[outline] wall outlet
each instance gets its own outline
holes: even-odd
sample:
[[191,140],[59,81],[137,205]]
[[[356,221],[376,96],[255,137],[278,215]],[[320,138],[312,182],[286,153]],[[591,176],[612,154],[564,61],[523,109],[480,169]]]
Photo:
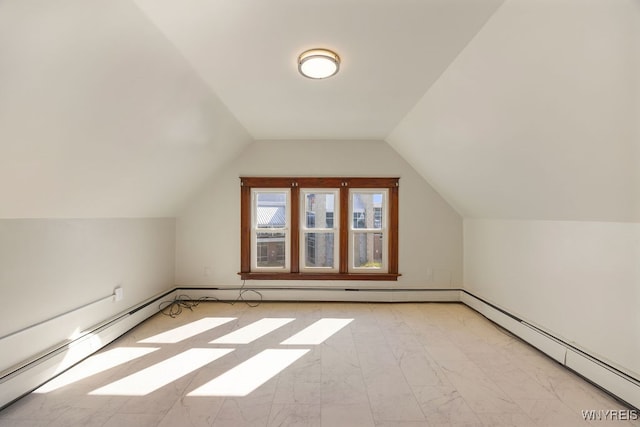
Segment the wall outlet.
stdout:
[[114,290],[114,295],[116,303],[118,301],[124,300],[123,299],[124,295],[123,292],[123,288],[121,287],[116,287]]

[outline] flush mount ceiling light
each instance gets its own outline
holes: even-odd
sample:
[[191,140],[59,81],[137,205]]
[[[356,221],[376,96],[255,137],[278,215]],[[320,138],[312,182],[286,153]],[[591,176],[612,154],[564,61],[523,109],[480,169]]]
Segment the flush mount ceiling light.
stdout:
[[322,79],[333,76],[338,72],[340,63],[340,58],[335,52],[325,49],[321,49],[317,48],[308,50],[300,54],[298,58],[298,70],[303,76],[314,79]]

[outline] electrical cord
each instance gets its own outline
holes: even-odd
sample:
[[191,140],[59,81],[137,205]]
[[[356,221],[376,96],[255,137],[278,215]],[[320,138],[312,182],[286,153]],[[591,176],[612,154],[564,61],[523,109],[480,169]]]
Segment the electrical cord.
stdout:
[[[230,304],[232,305],[241,300],[250,307],[255,307],[259,306],[263,299],[262,294],[258,291],[254,289],[245,289],[245,281],[244,279],[241,288],[240,288],[238,297]],[[255,302],[251,302],[251,300],[245,300],[244,295],[249,292],[251,292],[257,295],[260,298]]]
[[209,297],[201,298],[197,300],[194,300],[187,295],[177,295],[173,300],[169,301],[164,301],[159,304],[159,311],[163,314],[174,318],[178,316],[182,313],[183,309],[186,308],[193,311],[193,308],[198,306],[200,302],[204,300]]
[[[224,301],[214,297],[202,297],[195,300],[186,294],[177,295],[173,300],[168,301],[164,301],[159,304],[159,311],[164,315],[174,318],[180,315],[184,309],[188,309],[192,311],[196,307],[202,302],[207,301],[211,301],[220,302],[233,305],[242,300],[248,307],[255,307],[259,306],[263,299],[263,295],[258,291],[254,289],[250,289],[245,288],[246,282],[243,280],[239,293],[236,299],[232,301]],[[245,294],[250,293],[257,296],[258,300],[245,299]]]

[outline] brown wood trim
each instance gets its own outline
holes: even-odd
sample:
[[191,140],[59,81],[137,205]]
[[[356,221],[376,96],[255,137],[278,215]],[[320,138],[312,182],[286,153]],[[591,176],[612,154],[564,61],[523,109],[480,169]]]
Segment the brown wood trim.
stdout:
[[355,281],[359,280],[374,281],[397,281],[401,274],[379,273],[349,273],[345,274],[341,273],[288,273],[284,272],[280,273],[254,272],[239,272],[241,280],[348,280]]
[[342,274],[348,274],[348,249],[349,223],[349,192],[347,186],[342,186],[340,189],[339,199],[340,198],[340,214],[339,245],[339,272]]
[[250,272],[251,270],[251,222],[251,188],[245,185],[241,185],[241,208],[240,219],[241,237],[240,235],[241,243],[241,256],[240,260],[241,268],[241,272]]
[[288,188],[292,187],[295,182],[295,178],[287,177],[270,177],[266,178],[254,177],[240,177],[241,181],[244,186],[255,188]]
[[299,187],[308,188],[339,188],[343,180],[342,178],[328,177],[313,178],[305,177],[300,177],[295,179]]
[[371,178],[363,177],[265,177],[240,177],[242,183],[246,186],[257,188],[276,188],[280,187],[284,188],[293,187],[295,183],[298,187],[311,188],[338,188],[342,187],[342,183],[346,183],[348,187],[359,188],[388,188],[395,187],[400,179],[396,177],[392,178],[376,177]]
[[389,250],[388,259],[389,264],[388,267],[389,274],[397,274],[399,270],[398,262],[399,242],[399,188],[397,184],[393,187],[389,189],[389,227],[388,252]]
[[290,269],[291,273],[299,273],[299,248],[300,238],[299,233],[300,211],[300,196],[299,188],[296,186],[291,188],[291,204],[290,211],[291,215],[290,222]]
[[399,178],[372,178],[353,177],[349,178],[343,178],[349,187],[354,188],[392,188],[396,187],[399,181]]
[[[241,270],[240,274],[243,279],[278,280],[397,280],[399,268],[398,254],[399,246],[399,231],[398,194],[399,178],[364,177],[241,177]],[[349,188],[389,188],[389,210],[388,273],[348,273],[348,243],[350,222],[349,213]],[[339,259],[339,273],[300,273],[300,236],[299,232],[300,216],[300,188],[328,188],[339,189],[340,208]],[[251,188],[291,188],[290,261],[290,272],[280,273],[251,272]]]

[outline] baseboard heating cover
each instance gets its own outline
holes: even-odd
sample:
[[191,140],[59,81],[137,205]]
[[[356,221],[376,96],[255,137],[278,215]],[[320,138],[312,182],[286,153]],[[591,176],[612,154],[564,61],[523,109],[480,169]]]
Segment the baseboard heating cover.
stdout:
[[460,301],[530,344],[558,362],[632,407],[640,408],[640,380],[604,362],[584,351],[523,320],[503,309],[463,289],[460,294]]
[[258,287],[254,288],[236,287],[205,288],[197,287],[180,287],[178,293],[187,295],[193,299],[208,298],[227,301],[233,301],[239,298],[239,294],[243,291],[243,299],[250,300],[279,301],[316,301],[339,302],[460,302],[460,289],[394,288],[375,288],[355,287],[351,288],[329,287],[312,287]]
[[[170,301],[179,296],[186,295],[194,300],[207,297],[227,301],[236,300],[243,287],[213,288],[200,288],[178,287],[151,298],[123,312],[85,330],[74,339],[54,342],[45,344],[46,349],[35,355],[17,353],[5,355],[5,365],[10,367],[0,371],[0,410],[95,352],[158,312],[160,302]],[[360,288],[346,289],[305,287],[296,289],[286,288],[259,288],[260,299],[276,301],[347,301],[392,302],[414,301],[459,302],[459,289],[368,289]],[[98,314],[110,300],[109,296],[93,302],[5,337],[0,337],[3,346],[12,347],[19,342],[32,341],[44,335],[55,340],[55,335],[49,332],[58,330],[61,324],[78,322],[86,309]],[[244,298],[248,300],[254,299],[257,294],[247,293]]]
[[[158,301],[166,299],[174,299],[176,290],[172,290],[153,297],[122,312],[81,333],[79,337],[71,341],[64,342],[57,346],[51,347],[47,351],[26,360],[22,363],[4,371],[0,375],[0,410],[16,400],[34,390],[47,381],[89,356],[116,339],[148,318],[158,312]],[[46,323],[34,326],[46,328]]]
[[[246,294],[246,300],[263,299],[267,301],[336,301],[389,302],[461,302],[503,327],[557,361],[633,407],[640,408],[640,380],[616,369],[608,364],[532,325],[505,310],[465,290],[455,289],[416,289],[310,288],[255,288],[261,296]],[[179,287],[149,299],[110,319],[88,330],[75,340],[61,345],[9,371],[0,373],[0,410],[106,345],[158,312],[158,303],[171,300],[184,294],[195,300],[206,297],[229,301],[238,299],[239,291],[248,289],[242,287],[214,288],[192,287]]]

